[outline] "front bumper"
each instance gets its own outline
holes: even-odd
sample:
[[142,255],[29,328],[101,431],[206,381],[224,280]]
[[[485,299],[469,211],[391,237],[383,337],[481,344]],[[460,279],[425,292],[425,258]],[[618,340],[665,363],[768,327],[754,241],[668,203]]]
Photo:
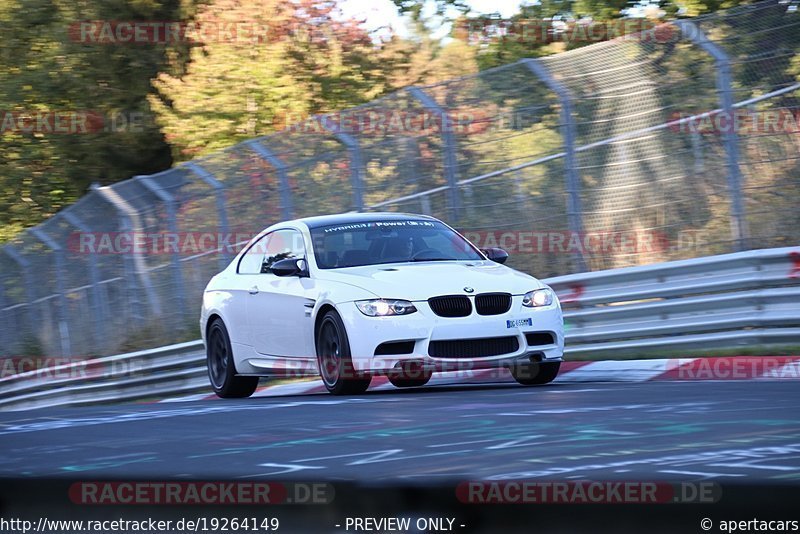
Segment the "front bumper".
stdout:
[[[514,296],[509,311],[503,314],[482,316],[477,314],[473,306],[472,314],[466,317],[448,318],[437,316],[426,301],[414,301],[417,312],[406,316],[386,317],[368,317],[362,314],[352,302],[340,304],[338,309],[346,325],[354,367],[359,371],[380,374],[411,364],[423,366],[428,369],[437,371],[496,368],[526,361],[561,361],[564,349],[563,317],[557,301],[549,306],[537,308],[522,307],[522,296]],[[516,336],[518,349],[512,352],[484,357],[460,357],[442,358],[430,356],[429,349],[431,341],[460,340],[472,340],[503,337]],[[375,355],[376,350],[380,344],[399,341],[413,341],[413,350],[407,354]],[[526,333],[548,333],[552,335],[553,343],[529,345],[526,338]],[[531,325],[516,323],[526,323],[529,318]]]

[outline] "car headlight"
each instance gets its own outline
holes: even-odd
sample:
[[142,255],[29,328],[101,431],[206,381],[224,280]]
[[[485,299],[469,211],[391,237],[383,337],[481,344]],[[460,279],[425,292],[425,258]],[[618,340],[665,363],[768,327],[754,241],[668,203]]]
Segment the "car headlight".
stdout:
[[545,288],[530,291],[524,295],[522,305],[526,307],[537,307],[548,306],[553,303],[554,297],[552,290]]
[[372,299],[373,300],[356,301],[355,303],[359,310],[365,315],[372,317],[377,317],[403,315],[407,315],[418,311],[410,301],[402,300]]

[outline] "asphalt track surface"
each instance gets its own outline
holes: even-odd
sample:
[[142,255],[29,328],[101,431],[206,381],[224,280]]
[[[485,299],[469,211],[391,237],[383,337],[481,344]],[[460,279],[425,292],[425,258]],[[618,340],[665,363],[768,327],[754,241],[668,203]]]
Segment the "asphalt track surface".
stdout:
[[502,384],[377,391],[346,398],[320,395],[275,397],[240,400],[82,407],[0,413],[0,478],[60,478],[241,479],[354,481],[372,484],[433,484],[481,479],[500,480],[700,480],[797,485],[800,478],[800,394],[795,381],[666,382],[554,384],[536,387]]

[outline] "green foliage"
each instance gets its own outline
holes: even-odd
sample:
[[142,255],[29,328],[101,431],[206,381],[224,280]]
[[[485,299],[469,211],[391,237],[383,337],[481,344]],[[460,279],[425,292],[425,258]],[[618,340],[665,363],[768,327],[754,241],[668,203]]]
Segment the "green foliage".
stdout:
[[13,231],[40,221],[81,196],[91,182],[112,183],[139,174],[155,172],[171,165],[169,149],[154,121],[145,96],[152,91],[149,79],[168,67],[164,47],[157,45],[133,45],[121,46],[84,43],[70,30],[82,20],[168,20],[177,18],[181,10],[179,0],[111,0],[101,3],[84,0],[8,0],[0,9],[3,44],[0,54],[0,112],[28,115],[39,113],[67,113],[79,117],[88,111],[90,121],[71,124],[65,133],[38,131],[27,132],[12,128],[0,133],[0,225],[3,229],[0,239],[7,239]]

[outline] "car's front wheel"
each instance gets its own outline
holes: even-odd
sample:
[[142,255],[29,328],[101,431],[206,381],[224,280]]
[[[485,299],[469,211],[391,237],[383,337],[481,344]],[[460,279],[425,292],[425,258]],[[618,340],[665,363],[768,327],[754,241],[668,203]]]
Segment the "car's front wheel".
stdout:
[[431,371],[420,366],[415,366],[407,368],[401,369],[395,371],[391,371],[387,376],[391,384],[398,388],[415,387],[425,386],[429,381],[432,375]]
[[211,324],[208,330],[206,344],[208,375],[215,394],[222,398],[241,398],[251,396],[257,388],[259,377],[237,376],[234,363],[230,339],[225,326],[221,319],[217,318]]
[[512,366],[510,370],[515,380],[521,384],[526,385],[538,385],[550,383],[557,377],[560,367],[560,362],[542,362],[538,363],[522,364]]
[[334,395],[347,395],[364,393],[368,388],[371,381],[371,376],[356,372],[352,362],[349,343],[344,324],[339,315],[336,311],[331,310],[324,315],[317,330],[316,348],[321,378],[327,390]]

